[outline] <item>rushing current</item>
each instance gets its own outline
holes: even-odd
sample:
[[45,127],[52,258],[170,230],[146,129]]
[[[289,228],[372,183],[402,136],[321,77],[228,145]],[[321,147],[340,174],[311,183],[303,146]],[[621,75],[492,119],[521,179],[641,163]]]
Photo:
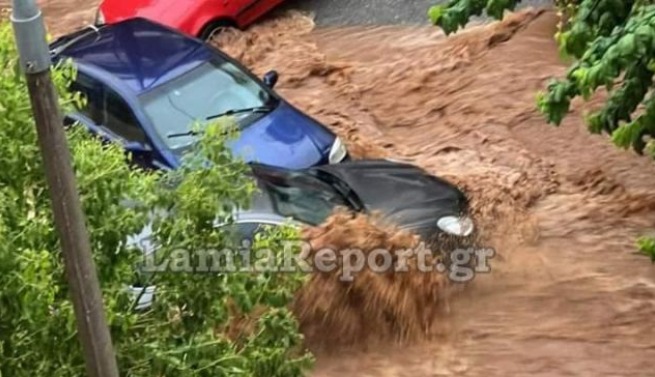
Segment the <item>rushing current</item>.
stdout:
[[[355,157],[387,157],[410,161],[460,185],[471,198],[476,218],[482,230],[482,242],[496,251],[489,272],[464,285],[449,284],[443,275],[412,273],[402,275],[363,273],[348,285],[329,275],[315,275],[299,293],[295,306],[310,348],[318,355],[313,376],[652,376],[655,357],[655,269],[646,258],[635,253],[635,238],[655,228],[655,166],[651,160],[614,147],[604,135],[590,135],[582,121],[583,112],[599,105],[600,98],[574,105],[574,111],[560,127],[548,126],[536,109],[535,96],[551,78],[565,73],[553,39],[557,18],[553,12],[530,10],[511,15],[504,22],[476,26],[446,39],[436,28],[400,26],[316,28],[310,16],[292,12],[281,13],[243,32],[225,33],[213,42],[260,75],[273,68],[281,74],[277,90],[292,103],[330,127],[345,140]],[[362,217],[348,218],[338,213],[323,226],[306,230],[305,236],[315,244],[366,248],[412,245],[414,239]],[[42,1],[51,33],[57,35],[92,19],[91,2],[77,0]]]

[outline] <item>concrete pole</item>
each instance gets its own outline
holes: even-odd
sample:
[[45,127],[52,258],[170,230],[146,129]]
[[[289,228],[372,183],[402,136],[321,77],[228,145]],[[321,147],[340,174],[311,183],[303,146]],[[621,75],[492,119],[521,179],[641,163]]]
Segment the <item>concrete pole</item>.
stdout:
[[118,369],[110,335],[105,316],[101,292],[91,251],[89,236],[85,224],[85,220],[76,186],[75,178],[56,93],[50,74],[51,62],[42,15],[34,0],[13,0],[11,19],[20,58],[21,67],[25,73],[50,195],[55,224],[60,240],[66,275],[73,302],[78,332],[78,337],[83,349],[87,373],[91,377],[118,377]]

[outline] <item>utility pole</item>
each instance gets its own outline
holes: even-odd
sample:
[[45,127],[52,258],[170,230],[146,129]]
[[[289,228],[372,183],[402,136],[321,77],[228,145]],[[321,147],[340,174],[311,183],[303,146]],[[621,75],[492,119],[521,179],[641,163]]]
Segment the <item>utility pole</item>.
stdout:
[[13,0],[11,17],[21,66],[25,74],[38,135],[38,139],[50,195],[55,224],[60,240],[66,275],[73,302],[79,338],[84,352],[87,374],[91,377],[118,377],[118,370],[111,338],[105,316],[101,293],[94,262],[92,257],[89,237],[76,185],[72,163],[56,93],[50,74],[51,61],[42,14],[34,0]]

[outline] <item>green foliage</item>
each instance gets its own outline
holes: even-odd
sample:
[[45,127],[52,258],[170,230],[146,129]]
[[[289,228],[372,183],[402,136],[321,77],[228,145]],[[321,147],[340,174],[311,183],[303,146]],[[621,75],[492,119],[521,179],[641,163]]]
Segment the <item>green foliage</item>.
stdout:
[[643,237],[638,240],[638,245],[639,249],[642,253],[650,258],[653,263],[655,263],[655,238]]
[[514,10],[520,0],[450,0],[447,4],[433,6],[428,10],[428,15],[432,23],[441,27],[447,35],[451,34],[464,27],[473,16],[481,16],[484,12],[492,17],[501,19],[505,10]]
[[[232,245],[225,230],[214,227],[214,220],[229,222],[233,205],[246,205],[255,185],[244,173],[247,165],[231,156],[225,142],[235,135],[233,124],[227,121],[206,128],[195,155],[183,169],[174,173],[148,173],[129,169],[123,151],[118,145],[103,145],[80,129],[73,128],[67,133],[105,303],[106,311],[122,376],[300,376],[312,364],[311,356],[304,351],[297,323],[287,308],[304,277],[293,273],[244,273],[220,271],[209,274],[161,272],[144,274],[137,268],[143,261],[142,251],[125,242],[128,236],[140,232],[152,219],[152,208],[164,209],[173,216],[157,218],[152,224],[154,242],[161,247],[156,255],[167,256],[174,250],[197,250],[220,249]],[[0,163],[0,306],[0,376],[80,376],[85,374],[81,350],[76,338],[76,327],[62,263],[25,83],[18,69],[11,29],[7,23],[0,23]],[[76,73],[72,65],[64,64],[52,70],[53,78],[61,96],[61,106],[66,109],[79,105],[83,98],[64,92]],[[152,284],[157,286],[155,301],[148,310],[135,310],[136,299],[125,287],[134,283]],[[293,228],[278,228],[258,240],[254,248],[265,247],[281,254],[284,239],[298,237]],[[250,325],[236,333],[232,330],[243,317]]]

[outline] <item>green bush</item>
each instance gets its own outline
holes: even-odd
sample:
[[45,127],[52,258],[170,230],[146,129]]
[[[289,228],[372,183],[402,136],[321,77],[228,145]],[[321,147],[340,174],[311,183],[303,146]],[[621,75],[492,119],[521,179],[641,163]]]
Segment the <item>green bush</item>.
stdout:
[[[162,257],[180,247],[190,250],[219,249],[228,244],[225,232],[212,226],[215,219],[229,222],[231,206],[246,203],[254,188],[253,182],[245,175],[246,165],[231,156],[225,144],[234,133],[222,136],[229,125],[225,123],[209,127],[197,150],[197,156],[212,163],[199,169],[191,163],[176,173],[148,173],[129,169],[122,149],[116,145],[103,145],[75,126],[67,133],[100,281],[108,320],[122,376],[300,376],[312,363],[312,357],[303,349],[297,323],[287,307],[303,276],[292,274],[211,273],[167,273],[141,274],[137,267],[143,260],[142,252],[125,242],[128,235],[138,233],[151,220],[152,208],[163,208],[175,215],[153,222],[154,237],[160,247],[157,256]],[[83,361],[54,225],[25,82],[19,70],[10,25],[0,22],[0,193],[0,365],[0,376],[80,376],[85,374]],[[69,109],[84,99],[64,92],[76,72],[70,64],[53,68],[53,79],[60,93],[62,108]],[[126,284],[137,282],[157,285],[156,300],[148,310],[135,311],[135,297],[126,290]],[[293,230],[283,228],[271,232],[259,242],[280,251],[282,239],[296,236]],[[250,321],[244,331],[231,334],[230,329],[239,318]]]

